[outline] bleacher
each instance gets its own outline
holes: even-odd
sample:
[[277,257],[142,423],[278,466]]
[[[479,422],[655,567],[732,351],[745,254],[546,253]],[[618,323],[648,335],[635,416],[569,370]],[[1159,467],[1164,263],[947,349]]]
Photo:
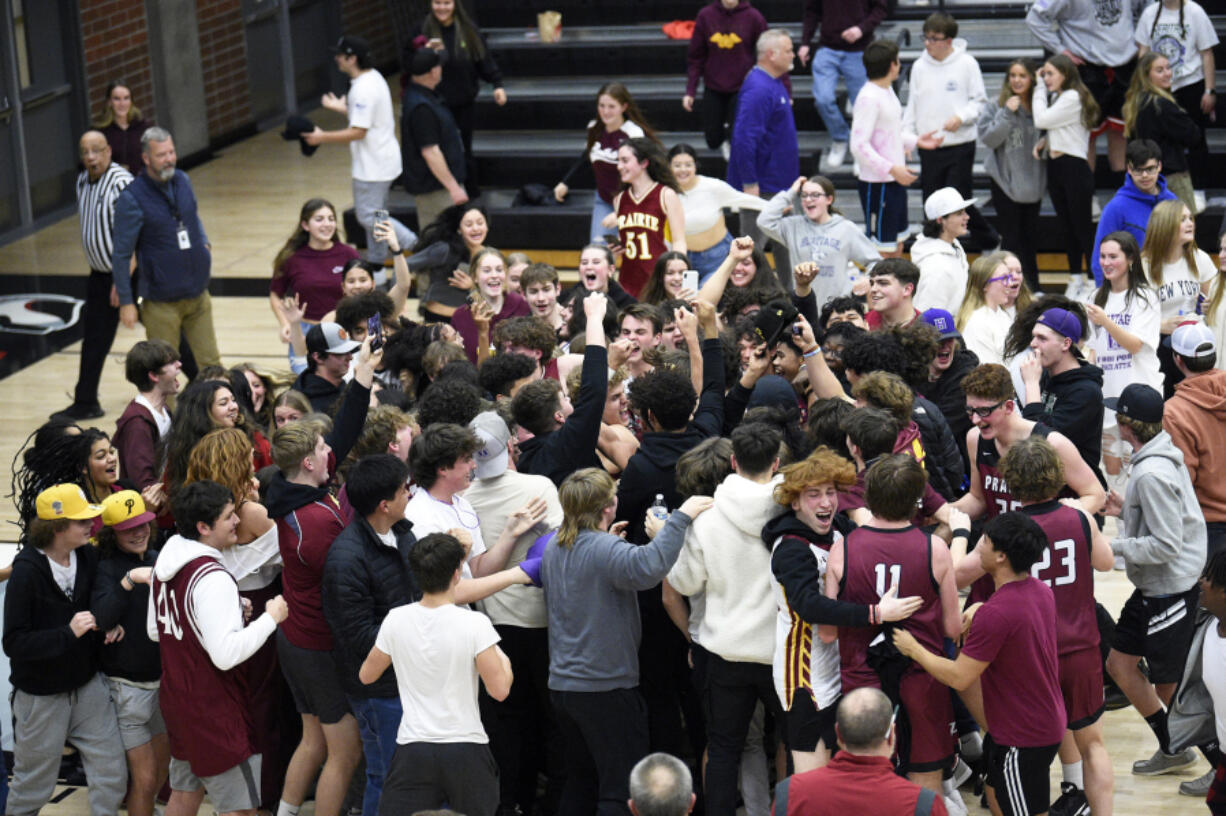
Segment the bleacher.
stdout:
[[[613,79],[625,83],[667,147],[684,141],[698,149],[701,174],[724,178],[727,164],[718,151],[706,148],[698,111],[686,112],[680,104],[685,86],[686,40],[671,40],[660,27],[673,19],[692,19],[698,4],[691,2],[561,0],[528,4],[514,0],[484,0],[477,5],[480,24],[506,78],[507,106],[497,106],[487,85],[478,98],[474,150],[483,197],[493,220],[490,242],[497,247],[534,250],[578,248],[586,242],[594,182],[586,167],[571,184],[572,191],[564,205],[512,206],[517,192],[529,182],[552,187],[582,151],[585,124],[594,116],[596,90]],[[944,7],[959,18],[960,33],[979,62],[990,99],[999,91],[1008,62],[1019,56],[1041,61],[1043,50],[1024,24],[1025,3],[976,0],[943,0]],[[810,72],[797,65],[791,76],[803,174],[817,174],[829,139],[812,101]],[[897,89],[905,104],[909,66],[922,52],[921,22],[938,4],[902,0],[875,36],[899,41],[904,70]],[[1226,197],[1226,161],[1215,161],[1206,191],[1209,207],[1197,220],[1201,248],[1214,249]],[[846,216],[863,223],[850,156],[840,169],[829,174],[839,191],[836,204]],[[797,41],[801,31],[798,0],[754,0],[770,24],[788,29]],[[1041,249],[1063,265],[1059,225],[1049,200],[1041,209]],[[541,43],[535,14],[546,7],[562,12],[562,39],[556,44]],[[1100,204],[1107,202],[1118,183],[1106,160],[1106,138],[1099,138],[1096,177]],[[389,201],[389,210],[408,225],[417,224],[411,197],[397,188]],[[986,149],[980,146],[976,154],[974,193],[983,203],[988,200],[988,178],[982,166]],[[1226,153],[1226,110],[1207,135],[1212,154]],[[912,225],[923,220],[918,183],[909,196]],[[1226,50],[1219,46],[1218,87],[1226,87]],[[350,210],[345,215],[347,233],[360,240],[361,234]],[[1220,38],[1226,41],[1226,15],[1212,16]],[[980,205],[989,219],[996,217],[991,207]],[[918,158],[910,164],[918,172]]]

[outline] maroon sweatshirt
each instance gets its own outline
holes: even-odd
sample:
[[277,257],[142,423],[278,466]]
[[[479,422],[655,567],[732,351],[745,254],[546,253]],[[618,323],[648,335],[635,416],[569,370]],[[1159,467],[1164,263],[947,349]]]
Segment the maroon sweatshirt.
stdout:
[[756,43],[758,38],[768,27],[763,15],[746,0],[731,10],[725,9],[718,0],[699,10],[688,50],[688,79],[685,95],[696,96],[700,76],[707,89],[724,93],[736,93],[746,75],[756,62]]
[[[819,47],[843,51],[862,51],[873,38],[873,33],[885,18],[887,11],[886,0],[806,0],[803,17],[802,40],[797,46],[811,44],[820,24]],[[855,43],[848,43],[841,36],[843,31],[856,25],[861,29],[862,35]]]

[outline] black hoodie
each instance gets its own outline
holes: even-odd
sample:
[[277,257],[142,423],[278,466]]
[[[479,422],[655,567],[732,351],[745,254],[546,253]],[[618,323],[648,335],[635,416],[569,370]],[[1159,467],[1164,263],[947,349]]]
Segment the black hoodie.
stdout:
[[1104,415],[1104,399],[1102,391],[1103,371],[1098,367],[1081,360],[1079,367],[1052,376],[1045,370],[1040,379],[1041,392],[1040,400],[1024,406],[1022,413],[1025,419],[1043,423],[1071,440],[1084,460],[1099,478],[1100,483],[1106,484],[1098,468],[1101,455],[1102,434]]
[[[768,550],[773,549],[771,560],[772,573],[782,588],[789,607],[807,623],[862,627],[869,625],[869,606],[825,597],[818,562],[811,548],[814,544],[827,552],[833,541],[833,530],[845,536],[856,526],[846,516],[836,513],[831,533],[821,535],[797,518],[794,511],[789,511],[772,519],[763,527],[762,538]],[[774,543],[782,537],[777,547]]]
[[966,412],[966,398],[961,386],[962,381],[968,373],[979,365],[978,357],[972,352],[959,346],[956,350],[951,364],[936,381],[926,383],[923,389],[923,395],[938,407],[949,426],[962,457],[964,474],[969,474],[969,457],[966,447],[966,438],[972,423]]
[[11,669],[10,682],[13,688],[35,695],[51,695],[73,691],[88,682],[98,672],[98,647],[101,642],[100,632],[90,631],[77,638],[70,628],[70,621],[79,612],[88,611],[98,563],[98,554],[94,547],[87,545],[76,548],[77,567],[72,596],[67,596],[55,582],[46,556],[32,547],[26,547],[19,551],[13,562],[13,571],[6,588],[4,603],[3,649],[9,658]]
[[134,584],[132,590],[125,590],[120,582],[130,570],[142,567],[152,567],[157,559],[158,551],[149,547],[142,557],[122,550],[116,550],[112,555],[101,558],[98,564],[91,599],[91,606],[99,631],[106,632],[118,624],[123,626],[125,635],[121,640],[101,646],[100,655],[101,670],[109,677],[115,677],[137,682],[151,682],[159,680],[162,674],[158,643],[149,638],[146,631],[146,622],[150,591],[149,584]]

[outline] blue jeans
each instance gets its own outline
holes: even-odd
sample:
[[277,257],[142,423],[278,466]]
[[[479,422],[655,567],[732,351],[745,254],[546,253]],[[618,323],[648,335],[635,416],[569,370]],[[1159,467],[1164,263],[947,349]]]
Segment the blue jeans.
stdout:
[[700,287],[715,272],[729,253],[732,242],[732,237],[730,233],[725,233],[723,240],[703,251],[690,251],[688,255],[691,267],[699,272]]
[[613,213],[612,205],[606,202],[597,194],[594,201],[590,225],[590,242],[604,244],[603,236],[608,233],[617,233],[617,228],[605,228],[601,223],[606,216]]
[[836,101],[837,82],[841,74],[847,89],[849,104],[854,104],[855,99],[867,79],[861,51],[840,51],[828,48],[819,48],[814,55],[812,64],[813,92],[817,110],[834,142],[848,142],[850,129]]
[[363,746],[367,781],[363,799],[363,814],[377,814],[386,775],[391,765],[396,746],[396,737],[403,713],[400,698],[369,698],[363,699],[348,697],[350,707],[358,723]]

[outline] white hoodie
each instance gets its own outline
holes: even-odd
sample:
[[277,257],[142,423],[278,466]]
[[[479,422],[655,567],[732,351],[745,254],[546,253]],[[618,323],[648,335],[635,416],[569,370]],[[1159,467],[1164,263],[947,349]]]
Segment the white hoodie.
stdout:
[[[186,602],[189,606],[195,634],[217,668],[222,671],[232,669],[253,655],[276,629],[276,621],[266,612],[244,627],[242,606],[235,578],[214,571],[196,581],[190,597]],[[160,551],[154,569],[154,576],[163,583],[171,580],[188,563],[200,557],[211,558],[226,566],[221,551],[199,542],[174,534]],[[147,634],[154,641],[158,640],[158,600],[151,592],[147,615]]]
[[940,308],[956,315],[964,299],[968,280],[968,265],[965,252],[956,238],[952,244],[941,239],[924,236],[915,241],[911,250],[911,260],[920,270],[920,278],[913,296],[914,306],[922,312],[932,308]]
[[787,509],[773,501],[773,491],[783,478],[778,476],[766,484],[757,484],[733,472],[716,488],[713,507],[699,516],[688,530],[680,556],[667,577],[671,586],[684,595],[705,594],[705,610],[699,623],[697,640],[709,651],[728,661],[772,665],[774,654],[776,606],[771,587],[770,551],[760,537],[765,523]]
[[[961,38],[955,38],[951,55],[938,62],[925,51],[913,65],[910,72],[908,98],[903,115],[903,134],[909,140],[934,131],[943,136],[942,147],[976,142],[977,136],[977,122],[982,105],[986,103],[986,92],[978,63],[967,51],[967,42]],[[943,130],[944,123],[953,115],[961,117],[962,125],[956,132],[951,133]]]

